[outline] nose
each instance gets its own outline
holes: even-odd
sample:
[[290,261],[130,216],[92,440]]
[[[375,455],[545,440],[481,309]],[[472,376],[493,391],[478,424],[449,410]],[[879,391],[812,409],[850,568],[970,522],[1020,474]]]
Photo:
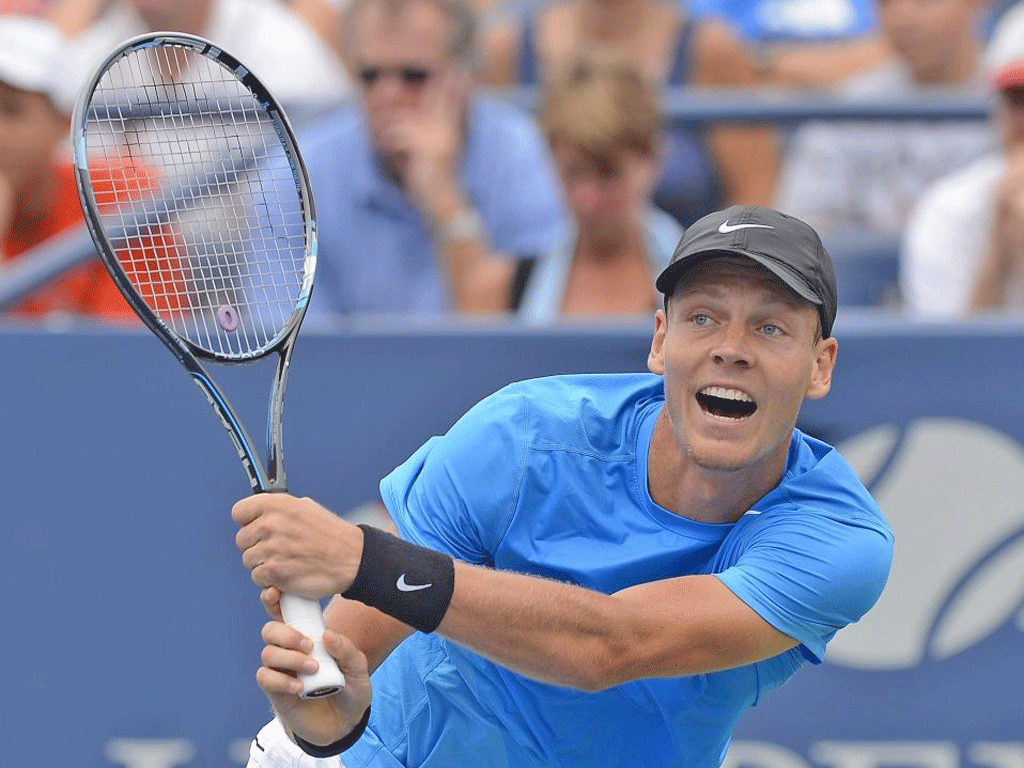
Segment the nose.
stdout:
[[388,73],[382,73],[376,82],[364,86],[363,91],[367,104],[379,109],[404,105],[409,102],[409,91],[403,85],[399,78]]
[[721,365],[734,365],[745,368],[749,367],[754,364],[753,352],[749,343],[749,337],[747,329],[738,323],[731,322],[725,324],[721,333],[717,335],[711,351],[712,358],[715,363]]

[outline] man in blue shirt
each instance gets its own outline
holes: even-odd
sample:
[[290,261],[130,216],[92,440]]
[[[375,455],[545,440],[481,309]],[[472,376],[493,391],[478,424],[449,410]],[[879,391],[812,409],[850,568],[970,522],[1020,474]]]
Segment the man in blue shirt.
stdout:
[[863,616],[881,594],[891,564],[893,535],[873,500],[837,451],[794,428],[802,401],[828,394],[838,346],[831,333],[837,298],[832,262],[813,228],[768,208],[736,206],[701,219],[688,230],[656,284],[667,300],[656,316],[647,374],[562,376],[516,383],[479,402],[442,437],[433,438],[381,483],[381,492],[401,539],[367,526],[352,527],[309,499],[267,494],[236,503],[237,543],[272,616],[279,617],[280,589],[309,597],[333,596],[322,641],[348,677],[346,689],[333,697],[302,700],[299,674],[315,668],[309,639],[276,619],[265,626],[263,664],[256,677],[279,717],[253,741],[249,768],[291,765],[344,750],[347,768],[370,766],[642,766],[712,768],[720,765],[739,716],[808,661],[819,664],[835,631]]
[[359,313],[406,313],[434,315],[450,311],[491,312],[509,309],[507,276],[488,255],[534,253],[552,243],[566,224],[562,199],[545,142],[531,116],[508,103],[473,93],[472,80],[474,21],[472,10],[461,0],[355,0],[346,12],[347,47],[359,90],[358,102],[299,137],[316,201],[319,243],[317,284],[310,305],[311,317]]

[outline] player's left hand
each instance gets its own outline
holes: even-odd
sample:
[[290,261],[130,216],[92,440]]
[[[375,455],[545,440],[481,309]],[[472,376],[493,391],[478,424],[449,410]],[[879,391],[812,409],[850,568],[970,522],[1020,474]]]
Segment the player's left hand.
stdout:
[[315,599],[319,599],[343,592],[351,585],[359,566],[362,552],[362,531],[334,514],[310,498],[298,498],[282,493],[264,493],[247,497],[234,505],[231,512],[232,518],[240,527],[235,540],[242,554],[242,562],[250,570],[253,581],[262,587],[273,586],[288,594]]

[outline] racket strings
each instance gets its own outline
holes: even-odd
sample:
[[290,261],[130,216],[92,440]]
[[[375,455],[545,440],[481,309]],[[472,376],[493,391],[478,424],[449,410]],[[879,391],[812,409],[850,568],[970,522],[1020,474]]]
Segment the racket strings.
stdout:
[[157,46],[131,50],[102,75],[88,108],[84,142],[102,230],[133,289],[165,325],[177,335],[219,357],[236,358],[257,357],[276,344],[308,291],[307,273],[311,267],[306,202],[278,127],[263,105],[236,76],[214,60],[184,46]]

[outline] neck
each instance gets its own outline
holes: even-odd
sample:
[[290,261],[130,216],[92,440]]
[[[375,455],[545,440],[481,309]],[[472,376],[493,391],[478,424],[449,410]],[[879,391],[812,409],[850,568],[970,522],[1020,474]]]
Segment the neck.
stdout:
[[732,523],[740,519],[757,501],[778,485],[784,469],[789,444],[786,440],[779,450],[743,469],[726,471],[713,470],[698,466],[686,453],[675,436],[667,412],[663,406],[655,425],[649,450],[648,471],[648,488],[652,498],[657,504],[683,517],[705,523]]
[[643,261],[646,257],[646,239],[641,214],[631,217],[620,230],[579,228],[574,256],[578,261],[606,263],[638,258]]

